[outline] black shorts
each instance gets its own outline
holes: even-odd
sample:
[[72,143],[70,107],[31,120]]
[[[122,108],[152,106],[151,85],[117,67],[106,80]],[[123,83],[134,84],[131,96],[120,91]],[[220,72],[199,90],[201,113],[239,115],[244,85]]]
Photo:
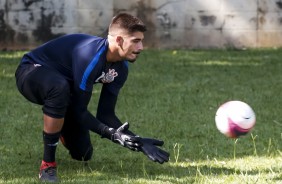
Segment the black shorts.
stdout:
[[43,106],[43,113],[51,117],[56,118],[65,118],[64,124],[61,133],[61,141],[68,150],[73,159],[86,161],[91,159],[93,153],[93,149],[90,138],[89,131],[81,126],[79,122],[74,121],[73,112],[71,105],[69,105],[71,93],[69,84],[65,78],[57,72],[47,67],[29,63],[21,63],[16,72],[16,76],[17,86],[21,94],[27,99],[32,102]]
[[89,130],[83,127],[80,123],[75,121],[73,115],[73,110],[71,106],[70,106],[67,111],[65,118],[64,124],[61,133],[61,138],[60,136],[61,141],[65,147],[69,150],[69,152],[73,159],[79,160],[82,161],[86,161],[91,159],[93,152],[93,148],[91,143],[90,134]]
[[68,81],[58,72],[47,67],[36,64],[26,63],[21,63],[17,69],[16,74],[17,87],[21,94],[27,99],[32,102],[43,106],[43,113],[51,117],[56,118],[63,118],[66,112],[66,110],[70,100],[70,86]]

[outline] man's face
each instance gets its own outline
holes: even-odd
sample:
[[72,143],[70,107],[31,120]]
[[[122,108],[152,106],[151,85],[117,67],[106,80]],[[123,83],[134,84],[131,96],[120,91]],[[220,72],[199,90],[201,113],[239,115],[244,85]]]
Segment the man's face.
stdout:
[[142,42],[144,38],[144,36],[143,32],[135,32],[135,33],[128,35],[122,36],[122,40],[120,43],[120,48],[121,48],[119,53],[121,57],[130,62],[134,62],[143,49],[143,44]]

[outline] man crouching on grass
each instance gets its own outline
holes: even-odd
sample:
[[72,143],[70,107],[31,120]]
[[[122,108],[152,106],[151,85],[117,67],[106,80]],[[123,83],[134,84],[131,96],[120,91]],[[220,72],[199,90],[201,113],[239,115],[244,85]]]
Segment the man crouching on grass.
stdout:
[[[83,34],[74,34],[66,35],[50,41],[39,47],[24,55],[16,72],[17,87],[22,95],[31,102],[42,105],[43,117],[43,132],[44,152],[39,175],[40,181],[54,182],[58,181],[56,170],[55,153],[59,139],[69,151],[71,158],[82,161],[88,161],[92,158],[93,148],[90,139],[89,130],[90,130],[114,142],[134,151],[141,151],[150,159],[161,164],[169,160],[169,153],[157,147],[163,145],[163,141],[149,138],[144,138],[137,136],[132,132],[128,130],[129,126],[128,123],[122,124],[115,114],[115,108],[119,92],[127,79],[128,71],[128,61],[133,64],[143,49],[143,40],[146,27],[142,21],[136,17],[126,13],[120,13],[113,18],[109,28],[108,37],[104,38]],[[98,83],[103,84],[98,105],[96,117],[91,114],[87,108],[92,95],[93,85]]]

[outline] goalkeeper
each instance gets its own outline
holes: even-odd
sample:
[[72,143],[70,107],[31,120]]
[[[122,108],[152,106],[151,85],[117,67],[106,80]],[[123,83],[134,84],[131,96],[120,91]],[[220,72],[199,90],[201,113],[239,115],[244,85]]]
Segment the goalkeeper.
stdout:
[[[24,55],[17,69],[16,74],[17,87],[22,95],[31,102],[42,105],[43,117],[43,136],[44,150],[42,162],[40,167],[39,178],[42,181],[53,182],[58,180],[56,171],[57,167],[55,156],[56,149],[59,139],[69,151],[72,158],[77,160],[88,161],[92,157],[93,149],[90,139],[89,130],[94,132],[114,142],[134,151],[141,151],[151,160],[159,163],[163,163],[169,161],[169,153],[158,147],[163,145],[162,141],[154,139],[140,137],[128,130],[129,126],[128,123],[122,124],[115,114],[115,107],[119,92],[127,79],[128,71],[128,62],[133,63],[137,58],[143,49],[143,40],[146,27],[142,21],[136,17],[126,13],[121,13],[113,18],[109,27],[108,37],[104,38],[83,34],[74,34],[66,35],[50,41]],[[97,113],[95,117],[88,111],[87,107],[92,95],[93,86],[98,83],[103,83],[98,104]]]

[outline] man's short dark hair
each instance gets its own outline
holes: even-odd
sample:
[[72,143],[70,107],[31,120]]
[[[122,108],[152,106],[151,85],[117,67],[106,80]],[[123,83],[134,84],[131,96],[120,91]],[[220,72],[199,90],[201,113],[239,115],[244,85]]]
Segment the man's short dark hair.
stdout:
[[113,17],[113,18],[111,23],[109,27],[109,30],[114,27],[118,27],[126,30],[130,33],[137,32],[145,32],[147,29],[144,23],[138,18],[129,14],[125,13],[120,13]]

